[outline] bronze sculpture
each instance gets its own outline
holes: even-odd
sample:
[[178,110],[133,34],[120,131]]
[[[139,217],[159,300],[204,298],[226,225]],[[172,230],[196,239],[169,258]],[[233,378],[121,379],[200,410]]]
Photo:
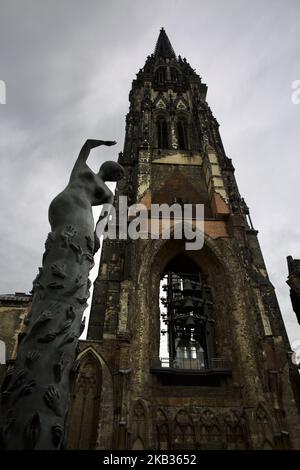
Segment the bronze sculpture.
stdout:
[[293,257],[288,255],[287,259],[288,267],[289,274],[287,282],[290,288],[290,295],[292,306],[297,318],[299,324],[300,322],[300,260],[291,258]]
[[105,183],[107,181],[117,181],[123,177],[123,168],[116,162],[105,162],[96,175],[90,168],[86,162],[92,148],[102,145],[114,145],[115,142],[88,139],[83,146],[72,171],[68,185],[51,203],[49,209],[49,219],[51,230],[46,241],[42,267],[33,283],[33,297],[31,310],[25,322],[26,326],[24,331],[19,337],[18,353],[14,366],[10,367],[2,387],[1,405],[2,410],[0,440],[2,449],[61,449],[64,438],[64,424],[73,380],[76,374],[78,346],[78,340],[84,328],[82,318],[89,295],[90,282],[88,278],[90,270],[94,264],[93,256],[99,247],[99,241],[94,229],[92,206],[112,202],[113,195]]

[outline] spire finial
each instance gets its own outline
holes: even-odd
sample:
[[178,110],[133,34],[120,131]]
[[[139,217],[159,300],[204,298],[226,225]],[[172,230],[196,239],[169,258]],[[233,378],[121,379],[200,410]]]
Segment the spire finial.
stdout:
[[176,56],[174,50],[166,33],[164,27],[161,27],[159,36],[156,44],[155,51],[154,53],[155,57],[170,58],[176,58]]

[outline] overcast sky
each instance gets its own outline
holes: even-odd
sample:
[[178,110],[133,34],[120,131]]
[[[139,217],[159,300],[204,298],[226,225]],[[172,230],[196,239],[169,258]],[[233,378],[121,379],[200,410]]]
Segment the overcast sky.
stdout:
[[0,0],[0,80],[5,81],[7,89],[6,104],[0,104],[0,145],[1,167],[0,196],[1,225],[0,262],[0,292],[29,291],[41,260],[45,238],[49,230],[47,212],[50,201],[67,183],[72,166],[84,141],[88,138],[117,140],[117,147],[94,150],[89,163],[95,171],[104,159],[114,159],[123,146],[125,119],[131,82],[149,54],[153,52],[160,28],[164,26],[176,53],[186,58],[208,86],[208,101],[219,123],[225,149],[235,166],[238,185],[250,208],[254,227],[259,230],[259,238],[271,280],[274,284],[291,341],[300,339],[300,328],[292,311],[287,283],[286,255],[300,258],[300,196],[299,146],[300,106],[292,103],[292,82],[300,79],[300,0],[294,0],[104,0]]

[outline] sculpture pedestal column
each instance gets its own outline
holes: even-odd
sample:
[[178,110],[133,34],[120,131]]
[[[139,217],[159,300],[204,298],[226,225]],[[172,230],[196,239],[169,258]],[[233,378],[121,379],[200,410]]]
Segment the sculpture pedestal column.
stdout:
[[26,330],[20,335],[17,359],[14,365],[8,372],[3,388],[2,398],[3,420],[1,438],[3,447],[7,449],[59,449],[63,441],[65,416],[67,411],[70,393],[76,370],[76,360],[79,338],[84,328],[82,317],[87,304],[90,282],[88,278],[90,270],[93,266],[94,242],[82,227],[66,226],[49,234],[45,245],[46,249],[43,258],[43,266],[33,284],[33,299],[31,311],[26,320]]

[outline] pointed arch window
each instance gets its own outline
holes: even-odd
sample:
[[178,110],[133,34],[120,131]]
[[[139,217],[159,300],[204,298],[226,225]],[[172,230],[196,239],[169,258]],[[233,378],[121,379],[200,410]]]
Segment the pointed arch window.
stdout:
[[177,122],[177,132],[178,148],[181,150],[187,150],[188,148],[187,128],[187,124],[185,120],[183,119],[179,119]]
[[158,148],[163,149],[167,149],[168,147],[168,127],[165,118],[161,117],[160,116],[157,120],[157,144]]
[[211,308],[212,304],[210,296],[210,288],[204,283],[205,279],[195,264],[187,257],[180,255],[173,259],[168,265],[162,277],[161,287],[162,301],[161,323],[162,331],[160,357],[166,359],[161,359],[163,366],[181,369],[205,369],[209,368],[209,360],[212,353],[212,345],[208,337],[211,336],[211,326],[209,320],[211,316]]
[[159,85],[164,85],[166,80],[166,68],[164,67],[159,67],[157,70],[156,75],[156,79]]
[[196,449],[195,435],[195,431],[192,419],[184,410],[180,410],[177,414],[175,418],[174,425],[174,438],[172,447],[174,450],[179,449]]
[[178,73],[176,68],[172,67],[171,66],[170,71],[171,81],[173,82],[177,82],[178,80]]
[[69,432],[67,449],[84,450],[95,448],[97,436],[98,420],[102,387],[102,371],[101,364],[92,352],[89,351],[82,356],[80,363],[80,370],[77,378],[68,413],[67,422],[67,429]]

